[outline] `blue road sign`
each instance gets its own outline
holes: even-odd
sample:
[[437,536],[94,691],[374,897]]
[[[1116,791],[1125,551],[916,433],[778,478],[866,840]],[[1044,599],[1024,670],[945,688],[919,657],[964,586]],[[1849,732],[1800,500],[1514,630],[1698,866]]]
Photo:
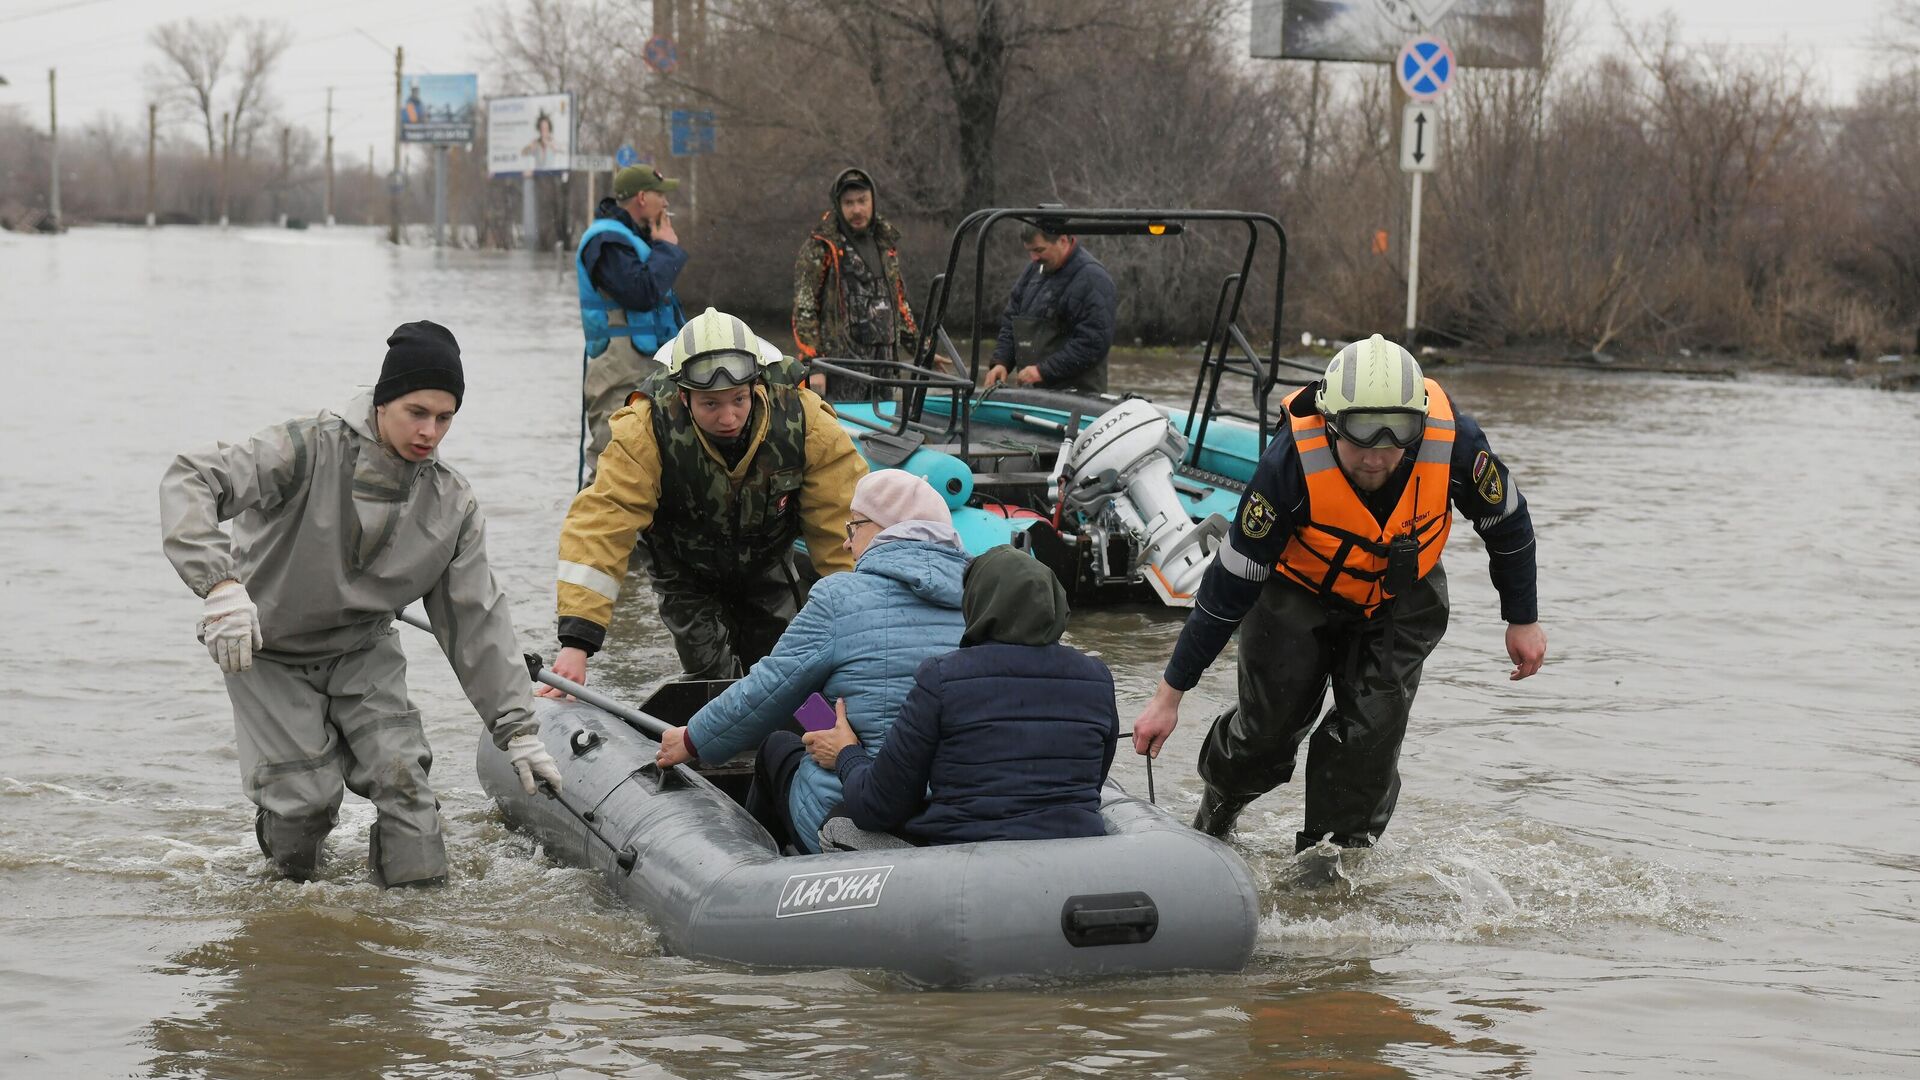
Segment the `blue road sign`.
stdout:
[[657,36],[648,40],[643,48],[642,57],[646,64],[662,75],[670,74],[677,66],[677,49],[672,39],[665,36]]
[[1423,35],[1410,40],[1401,48],[1395,63],[1395,73],[1401,87],[1410,99],[1417,101],[1431,101],[1440,96],[1447,88],[1457,65],[1452,50],[1443,39],[1429,35]]
[[671,142],[670,151],[673,156],[689,156],[713,153],[715,149],[716,133],[713,110],[673,110],[671,114]]
[[625,168],[638,163],[638,156],[631,144],[622,144],[616,151],[614,158],[616,168]]

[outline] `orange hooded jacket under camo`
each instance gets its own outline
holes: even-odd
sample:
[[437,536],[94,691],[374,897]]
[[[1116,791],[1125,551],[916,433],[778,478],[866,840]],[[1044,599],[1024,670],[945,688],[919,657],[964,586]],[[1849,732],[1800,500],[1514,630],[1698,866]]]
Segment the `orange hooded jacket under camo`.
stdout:
[[[1449,399],[1434,380],[1427,379],[1428,411],[1424,434],[1402,496],[1383,525],[1365,505],[1339,466],[1328,437],[1324,416],[1291,416],[1291,433],[1300,457],[1309,493],[1310,521],[1294,532],[1275,569],[1319,594],[1337,596],[1356,605],[1369,615],[1385,600],[1384,583],[1389,542],[1396,536],[1412,534],[1419,545],[1418,576],[1425,577],[1439,561],[1451,528],[1450,473],[1455,436],[1454,416]],[[1285,399],[1289,408],[1298,395],[1312,390],[1304,387]]]
[[[848,289],[843,268],[848,240],[839,228],[837,212],[828,210],[803,246],[796,263],[792,317],[793,333],[798,356],[808,360],[821,356],[864,356],[868,351],[857,348],[851,338],[854,315],[848,308]],[[914,347],[918,331],[907,298],[897,249],[899,233],[877,215],[870,226],[884,265],[878,268],[882,282],[893,303],[893,327],[898,346],[905,351]]]

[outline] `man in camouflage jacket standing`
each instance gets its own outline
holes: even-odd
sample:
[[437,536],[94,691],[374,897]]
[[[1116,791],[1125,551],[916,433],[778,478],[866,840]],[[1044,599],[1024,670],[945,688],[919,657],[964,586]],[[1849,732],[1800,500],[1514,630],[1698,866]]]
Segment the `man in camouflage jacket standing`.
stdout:
[[[878,214],[876,187],[868,172],[848,167],[835,178],[831,191],[832,204],[802,247],[796,263],[792,323],[799,359],[894,360],[896,346],[911,354],[918,332],[907,298],[897,250],[899,232]],[[811,386],[830,400],[865,400],[871,396],[871,388],[854,380],[822,373],[814,375]]]

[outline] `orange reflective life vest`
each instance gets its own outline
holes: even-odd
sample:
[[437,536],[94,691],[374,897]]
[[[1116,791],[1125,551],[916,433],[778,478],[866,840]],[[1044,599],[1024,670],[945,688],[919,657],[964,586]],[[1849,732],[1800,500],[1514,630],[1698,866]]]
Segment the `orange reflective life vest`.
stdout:
[[1322,596],[1336,596],[1357,606],[1369,617],[1387,598],[1384,585],[1389,543],[1397,536],[1412,535],[1418,546],[1418,577],[1424,578],[1439,562],[1451,527],[1450,495],[1451,461],[1456,432],[1450,400],[1432,379],[1426,379],[1429,415],[1402,495],[1384,525],[1370,511],[1339,466],[1322,415],[1292,416],[1290,406],[1306,387],[1287,397],[1291,429],[1307,483],[1310,521],[1295,530],[1275,567],[1282,574]]

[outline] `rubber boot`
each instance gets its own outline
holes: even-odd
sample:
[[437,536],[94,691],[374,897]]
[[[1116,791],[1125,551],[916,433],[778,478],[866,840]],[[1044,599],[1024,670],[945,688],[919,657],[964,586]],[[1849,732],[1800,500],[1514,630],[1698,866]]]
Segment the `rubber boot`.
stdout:
[[401,846],[406,850],[394,852],[395,858],[389,859],[382,843],[382,821],[376,820],[369,833],[369,866],[371,881],[383,888],[444,886],[447,879],[447,863],[442,835],[436,832],[428,836],[413,838]]
[[1227,796],[1211,786],[1206,786],[1203,791],[1202,799],[1192,825],[1193,829],[1223,840],[1233,831],[1238,814],[1253,800],[1249,798]]
[[1294,884],[1296,888],[1311,889],[1344,883],[1350,889],[1351,881],[1342,864],[1343,846],[1335,842],[1330,832],[1317,841],[1296,840],[1299,848],[1294,858]]
[[336,823],[338,817],[332,812],[324,812],[304,818],[288,818],[272,814],[263,808],[256,808],[256,840],[261,850],[283,877],[296,882],[307,882],[317,878],[324,853],[324,841]]

